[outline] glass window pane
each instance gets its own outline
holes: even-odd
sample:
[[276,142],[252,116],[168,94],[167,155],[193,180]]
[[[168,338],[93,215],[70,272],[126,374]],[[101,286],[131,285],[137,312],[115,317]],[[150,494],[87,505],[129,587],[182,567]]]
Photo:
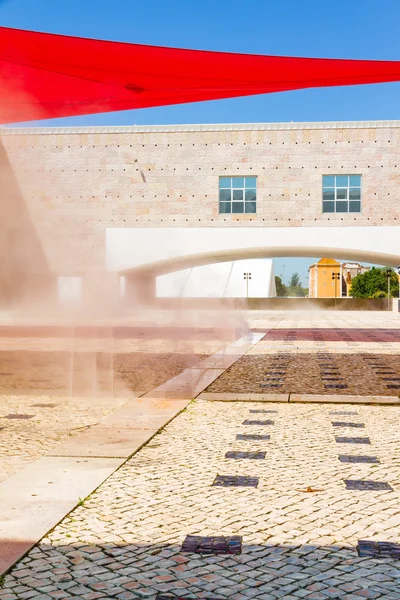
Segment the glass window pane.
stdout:
[[245,200],[248,201],[255,201],[256,199],[256,190],[254,189],[246,189],[245,194]]
[[220,184],[220,188],[230,188],[231,186],[231,178],[229,177],[221,177],[219,178]]
[[243,200],[243,190],[241,189],[233,189],[232,192],[233,200]]
[[347,175],[337,175],[336,178],[336,187],[347,187],[348,185],[349,176]]
[[359,201],[350,201],[349,204],[349,212],[356,213],[360,213],[361,211],[361,202]]
[[231,190],[229,189],[220,189],[219,196],[220,201],[230,201],[231,199]]
[[337,201],[336,204],[336,212],[339,213],[347,213],[348,211],[348,202],[346,201]]
[[327,188],[323,190],[323,199],[326,200],[333,200],[335,199],[334,194],[334,188]]
[[324,177],[323,175],[323,187],[334,187],[335,183],[335,180],[334,176],[329,176],[325,175]]
[[256,177],[246,177],[245,180],[245,187],[248,188],[256,188]]
[[256,213],[256,202],[245,202],[245,212],[248,213]]
[[349,178],[350,182],[350,186],[356,186],[360,187],[361,185],[361,176],[359,175],[351,175]]
[[219,205],[219,210],[220,214],[232,213],[231,212],[231,203],[229,202],[220,202]]
[[346,188],[337,188],[336,191],[336,199],[340,200],[347,199],[348,197],[348,189]]
[[244,178],[242,177],[232,177],[232,187],[235,188],[244,188]]
[[350,200],[360,200],[360,188],[350,188],[349,192],[349,196]]
[[244,203],[242,202],[233,202],[232,205],[232,213],[241,214],[245,213],[244,212]]
[[334,201],[324,201],[323,204],[323,213],[333,213],[334,211],[335,204]]

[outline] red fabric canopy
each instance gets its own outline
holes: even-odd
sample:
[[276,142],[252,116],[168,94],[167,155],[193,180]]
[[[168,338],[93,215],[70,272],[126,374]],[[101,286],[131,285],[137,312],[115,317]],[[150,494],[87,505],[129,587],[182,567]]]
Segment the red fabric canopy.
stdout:
[[400,81],[400,62],[280,57],[178,49],[96,40],[19,30],[0,27],[0,123],[7,123],[149,107],[259,94],[304,88]]

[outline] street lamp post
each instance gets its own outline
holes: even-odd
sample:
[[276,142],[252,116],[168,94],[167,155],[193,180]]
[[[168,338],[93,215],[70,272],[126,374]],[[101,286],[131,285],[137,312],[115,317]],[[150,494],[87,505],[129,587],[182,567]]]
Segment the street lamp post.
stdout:
[[336,273],[332,271],[332,280],[334,285],[335,301],[335,309],[336,307],[336,299],[337,295],[336,286],[336,281],[339,281],[340,279],[340,273]]
[[251,281],[251,273],[249,272],[244,272],[244,279],[246,282],[246,297],[248,303],[248,283],[250,279]]
[[390,310],[390,296],[391,280],[392,270],[388,268],[386,272],[387,276],[388,286],[388,310]]

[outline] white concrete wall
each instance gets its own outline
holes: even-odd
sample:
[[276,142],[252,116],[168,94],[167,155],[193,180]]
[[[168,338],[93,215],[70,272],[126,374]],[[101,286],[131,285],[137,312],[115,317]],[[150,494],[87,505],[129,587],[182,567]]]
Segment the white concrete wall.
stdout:
[[244,272],[251,273],[251,278],[248,285],[248,291],[249,297],[256,298],[276,297],[275,282],[273,268],[273,261],[269,259],[250,259],[244,260],[218,263],[196,267],[175,272],[157,277],[156,284],[156,297],[180,297],[203,298],[209,297],[226,298],[241,298],[246,297],[246,282],[244,278]]

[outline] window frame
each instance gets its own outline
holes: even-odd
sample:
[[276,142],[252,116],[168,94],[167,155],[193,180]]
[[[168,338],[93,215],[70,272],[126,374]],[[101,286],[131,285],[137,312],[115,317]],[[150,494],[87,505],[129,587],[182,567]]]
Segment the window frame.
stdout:
[[[253,215],[257,214],[257,175],[221,175],[218,180],[219,186],[218,194],[219,208],[219,215],[230,214]],[[221,197],[222,196],[221,191],[229,191],[229,199]],[[255,197],[246,199],[246,195],[252,192],[254,192]],[[254,185],[246,185],[246,180],[250,180],[254,180]],[[231,181],[229,181],[230,188],[222,182],[223,179]],[[229,205],[230,210],[221,210],[221,208],[228,208]],[[240,180],[244,180],[241,186],[240,184]],[[236,192],[236,198],[234,198],[234,192]]]
[[[358,214],[362,213],[362,174],[358,173],[347,173],[345,174],[323,174],[322,179],[322,214]],[[341,177],[347,177],[347,184],[341,183],[336,180]],[[325,184],[325,178],[333,178],[333,185]],[[351,183],[351,177],[359,177],[359,184]],[[351,198],[351,191],[358,191],[358,198]],[[334,194],[332,198],[325,197],[329,192]],[[354,203],[358,203],[358,210],[354,210]],[[351,203],[353,203],[353,210],[351,210]]]

